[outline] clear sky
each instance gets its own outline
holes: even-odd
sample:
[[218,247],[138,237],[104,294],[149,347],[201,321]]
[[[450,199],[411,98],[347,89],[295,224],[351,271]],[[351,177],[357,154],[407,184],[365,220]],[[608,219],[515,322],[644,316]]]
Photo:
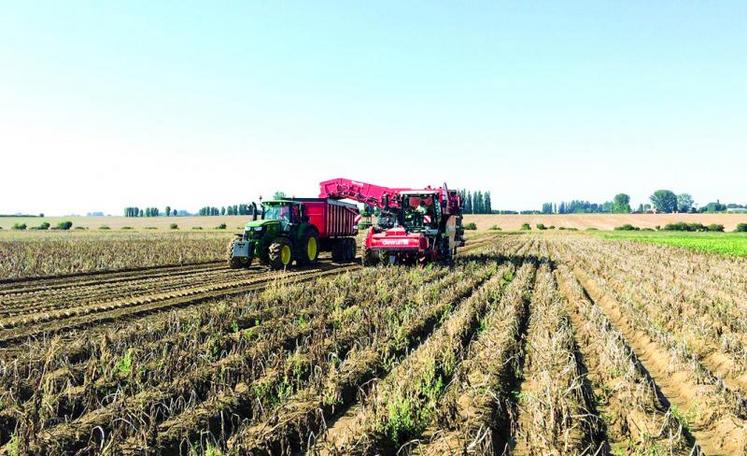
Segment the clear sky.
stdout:
[[20,212],[62,214],[102,211],[118,215],[126,205],[186,208],[250,201],[279,189],[297,196],[316,196],[318,182],[338,175],[395,187],[447,183],[452,187],[491,190],[494,209],[539,208],[542,202],[573,199],[608,200],[617,192],[628,192],[636,205],[659,187],[690,193],[702,204],[712,200],[747,202],[747,1],[676,1],[500,2],[496,1],[258,2],[143,1],[139,2],[3,2],[0,16],[0,213]]

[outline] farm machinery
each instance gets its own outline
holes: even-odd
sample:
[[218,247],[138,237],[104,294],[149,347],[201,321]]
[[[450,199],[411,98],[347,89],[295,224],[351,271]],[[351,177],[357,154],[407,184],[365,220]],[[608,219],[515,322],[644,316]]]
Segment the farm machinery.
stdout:
[[338,262],[354,260],[356,253],[356,245],[354,236],[358,233],[355,222],[358,212],[356,205],[326,198],[288,198],[261,202],[261,215],[255,207],[253,220],[247,223],[243,232],[228,245],[228,263],[230,268],[250,267],[254,258],[258,258],[260,263],[274,269],[282,269],[288,267],[293,261],[302,266],[311,265],[317,262],[320,251],[331,251],[333,260]]
[[458,192],[447,187],[417,189],[383,187],[342,178],[321,182],[319,198],[288,198],[261,202],[261,217],[257,219],[258,211],[255,205],[254,218],[230,244],[228,250],[228,263],[231,268],[250,267],[254,258],[273,269],[284,269],[294,261],[301,266],[311,265],[317,262],[320,251],[331,251],[333,262],[352,261],[356,255],[357,222],[359,218],[357,206],[340,200],[348,199],[373,207],[379,212],[377,224],[369,228],[365,241],[362,261],[364,265],[425,263],[433,261],[451,262],[459,246],[464,246],[460,197]]
[[374,265],[379,263],[398,264],[426,263],[432,261],[451,263],[458,247],[464,245],[461,208],[462,204],[460,196],[456,190],[449,190],[445,183],[441,188],[427,187],[423,189],[399,188],[389,188],[342,178],[336,178],[320,183],[320,198],[349,199],[374,207],[379,210],[378,225],[370,227],[366,236],[362,260],[364,265]]

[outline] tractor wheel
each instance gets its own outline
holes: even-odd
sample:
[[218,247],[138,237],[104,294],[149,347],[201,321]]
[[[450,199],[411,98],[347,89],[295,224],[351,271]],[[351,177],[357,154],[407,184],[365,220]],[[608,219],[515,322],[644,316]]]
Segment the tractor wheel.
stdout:
[[237,257],[233,257],[233,250],[234,246],[238,239],[234,239],[229,243],[227,248],[228,264],[229,268],[234,269],[238,269],[242,267],[249,267],[251,263],[251,260],[248,261],[244,259]]
[[232,269],[237,269],[241,267],[241,262],[239,258],[233,256],[233,248],[236,241],[235,239],[229,242],[227,248],[228,266]]
[[317,261],[319,253],[319,244],[318,235],[313,230],[309,230],[305,235],[300,244],[301,251],[298,255],[298,264],[306,266],[315,264]]
[[291,263],[293,259],[293,253],[290,241],[288,239],[280,237],[274,240],[270,245],[268,250],[269,264],[272,269],[283,269],[288,267]]

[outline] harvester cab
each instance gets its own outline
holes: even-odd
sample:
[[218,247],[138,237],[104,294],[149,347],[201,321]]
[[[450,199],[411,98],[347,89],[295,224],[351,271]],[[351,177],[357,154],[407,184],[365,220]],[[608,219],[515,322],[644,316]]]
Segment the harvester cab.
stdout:
[[423,232],[427,235],[436,235],[439,229],[439,222],[441,219],[441,209],[440,204],[437,204],[438,196],[435,192],[409,191],[405,191],[400,196],[401,200],[400,209],[401,207],[399,224],[403,226],[408,232]]

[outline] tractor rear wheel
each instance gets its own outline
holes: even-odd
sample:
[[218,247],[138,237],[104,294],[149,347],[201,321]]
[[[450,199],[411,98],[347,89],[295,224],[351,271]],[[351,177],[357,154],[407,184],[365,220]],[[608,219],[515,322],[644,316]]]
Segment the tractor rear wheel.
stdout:
[[317,261],[319,253],[319,244],[318,235],[313,230],[309,230],[304,236],[300,244],[301,251],[299,254],[298,263],[305,266],[315,264]]
[[274,240],[270,245],[268,250],[269,264],[272,269],[283,269],[288,267],[292,261],[293,257],[293,253],[290,241],[285,238],[281,237]]

